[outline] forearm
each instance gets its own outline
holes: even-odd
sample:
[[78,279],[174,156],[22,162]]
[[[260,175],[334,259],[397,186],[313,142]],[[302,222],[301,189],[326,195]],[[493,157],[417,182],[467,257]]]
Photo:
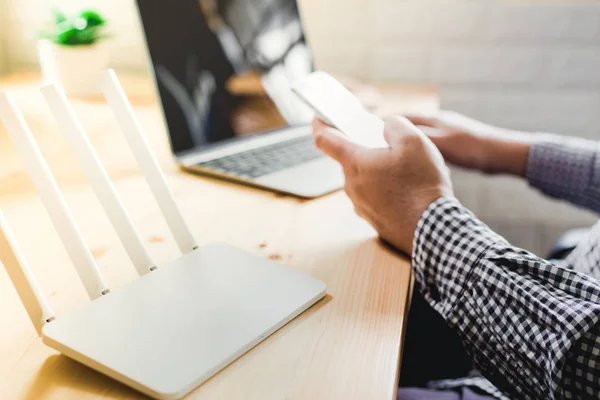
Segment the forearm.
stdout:
[[530,133],[507,130],[498,128],[494,128],[488,135],[479,139],[485,142],[481,146],[484,150],[484,158],[486,162],[483,168],[484,172],[508,174],[525,178],[527,170],[529,154],[531,146],[535,141],[535,135]]
[[[577,397],[579,390],[573,379],[574,372],[569,382],[565,381],[564,364],[573,358],[569,350],[583,351],[579,341],[595,329],[600,317],[600,284],[582,274],[556,266],[525,251],[513,247],[478,220],[455,200],[446,198],[434,202],[422,217],[415,235],[413,259],[416,287],[433,307],[459,335],[473,358],[476,368],[499,388],[515,398],[544,398],[562,397],[561,391],[566,389]],[[598,394],[600,373],[592,371],[593,390]],[[587,362],[598,349],[590,348],[576,357],[584,356]]]

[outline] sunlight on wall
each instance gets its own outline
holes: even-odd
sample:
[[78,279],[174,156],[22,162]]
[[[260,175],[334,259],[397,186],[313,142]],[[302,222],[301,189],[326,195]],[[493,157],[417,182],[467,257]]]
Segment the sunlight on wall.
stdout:
[[8,58],[6,38],[6,32],[7,22],[6,24],[7,16],[7,9],[8,5],[7,0],[0,0],[0,75],[8,71]]

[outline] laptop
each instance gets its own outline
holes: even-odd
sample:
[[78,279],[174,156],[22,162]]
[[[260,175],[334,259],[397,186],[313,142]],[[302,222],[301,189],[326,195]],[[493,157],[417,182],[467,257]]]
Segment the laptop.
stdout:
[[313,144],[311,124],[314,113],[291,93],[290,83],[313,72],[312,54],[307,44],[296,0],[136,0],[145,35],[148,50],[174,157],[183,169],[306,198],[315,198],[343,187],[343,172],[338,164],[324,156]]

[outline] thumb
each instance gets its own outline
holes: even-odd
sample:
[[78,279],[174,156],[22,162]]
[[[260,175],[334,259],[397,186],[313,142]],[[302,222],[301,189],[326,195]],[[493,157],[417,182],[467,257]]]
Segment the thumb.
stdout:
[[404,117],[399,116],[395,116],[386,119],[385,121],[384,136],[387,143],[393,148],[401,146],[403,139],[408,135],[418,135],[422,134],[416,126],[412,124],[409,120]]
[[351,158],[358,148],[358,146],[343,137],[341,133],[318,119],[313,120],[313,133],[317,147],[327,155],[343,165]]

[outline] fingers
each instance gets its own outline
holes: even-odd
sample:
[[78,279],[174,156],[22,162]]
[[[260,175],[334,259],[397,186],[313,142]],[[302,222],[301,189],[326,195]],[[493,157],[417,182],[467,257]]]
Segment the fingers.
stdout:
[[316,118],[313,122],[313,133],[317,147],[322,150],[325,154],[344,165],[350,160],[358,148],[358,146],[341,136],[340,132]]
[[437,127],[439,120],[437,114],[431,113],[407,113],[402,115],[415,125],[429,127]]
[[435,143],[437,144],[439,143],[443,143],[449,139],[448,135],[445,131],[435,128],[428,127],[424,126],[419,126],[419,129],[430,139]]
[[384,136],[386,141],[390,146],[392,148],[399,147],[402,145],[404,138],[408,135],[422,135],[418,128],[413,125],[409,120],[404,117],[398,116],[386,118],[385,123]]

